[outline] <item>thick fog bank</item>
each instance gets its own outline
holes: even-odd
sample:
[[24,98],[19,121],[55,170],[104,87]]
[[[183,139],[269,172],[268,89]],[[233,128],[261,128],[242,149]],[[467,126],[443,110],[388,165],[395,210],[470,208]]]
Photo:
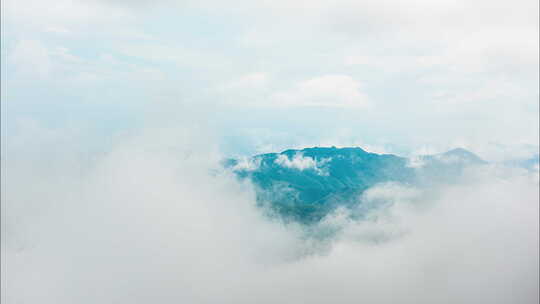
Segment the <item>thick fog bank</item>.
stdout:
[[187,134],[175,137],[174,144],[153,133],[126,140],[122,139],[105,153],[82,160],[71,149],[78,142],[51,141],[34,146],[24,142],[21,147],[26,153],[9,152],[3,164],[2,243],[2,303],[394,303],[538,303],[539,210],[538,172],[487,166],[470,171],[463,182],[438,189],[419,189],[397,184],[383,184],[368,190],[361,199],[366,203],[384,202],[386,207],[370,214],[362,221],[352,221],[345,210],[339,210],[321,222],[318,228],[340,230],[333,239],[320,242],[305,236],[302,226],[271,221],[255,207],[255,195],[250,183],[241,183],[230,174],[219,170],[220,152]]

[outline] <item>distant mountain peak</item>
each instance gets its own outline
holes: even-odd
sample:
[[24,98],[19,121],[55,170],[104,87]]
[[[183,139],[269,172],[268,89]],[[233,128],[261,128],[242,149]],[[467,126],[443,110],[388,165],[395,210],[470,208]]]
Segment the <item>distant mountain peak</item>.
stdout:
[[455,148],[453,149],[448,151],[440,154],[435,155],[435,157],[439,158],[444,160],[445,159],[453,160],[458,162],[475,163],[485,163],[485,161],[475,154],[463,148]]
[[473,155],[475,154],[463,148],[459,147],[457,148],[455,148],[443,153],[444,154],[451,154],[468,155]]

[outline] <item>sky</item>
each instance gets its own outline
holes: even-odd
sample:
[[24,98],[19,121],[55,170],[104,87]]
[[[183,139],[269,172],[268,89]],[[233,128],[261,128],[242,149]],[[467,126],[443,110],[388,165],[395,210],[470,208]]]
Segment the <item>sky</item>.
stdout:
[[[502,161],[528,158],[539,152],[539,5],[537,0],[436,0],[235,1],[119,0],[3,0],[2,4],[1,87],[2,164],[1,247],[1,303],[370,303],[469,304],[538,303],[539,209],[538,167],[531,170],[505,167]],[[389,203],[362,221],[351,221],[346,210],[337,210],[318,224],[317,228],[342,231],[328,242],[306,238],[300,225],[272,222],[256,206],[253,184],[242,182],[221,167],[222,158],[313,146],[359,146],[372,152],[414,156],[464,147],[491,163],[468,171],[456,184],[427,188],[389,183],[372,187],[360,199],[368,204],[384,201]],[[284,167],[306,166],[314,164],[300,158],[282,161]]]
[[406,154],[442,151],[459,146],[470,149],[488,159],[510,158],[508,151],[537,150],[539,133],[538,106],[538,2],[533,0],[505,1],[413,1],[406,3],[391,1],[235,1],[224,3],[213,1],[84,1],[60,0],[54,2],[5,0],[3,4],[2,51],[2,100],[5,129],[17,130],[30,120],[41,127],[56,129],[77,128],[93,137],[98,134],[96,145],[105,145],[101,141],[112,134],[140,132],[143,128],[188,125],[203,129],[218,142],[224,154],[249,154],[316,145],[363,146],[375,152]]

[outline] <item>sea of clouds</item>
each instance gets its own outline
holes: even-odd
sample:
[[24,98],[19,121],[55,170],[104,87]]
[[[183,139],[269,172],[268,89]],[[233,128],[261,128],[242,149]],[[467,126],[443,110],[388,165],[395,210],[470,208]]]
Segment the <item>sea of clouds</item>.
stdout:
[[[90,303],[363,303],[372,304],[423,303],[539,303],[539,231],[538,166],[532,172],[493,164],[470,170],[458,183],[421,189],[399,184],[381,184],[365,192],[357,209],[338,210],[310,229],[268,218],[256,204],[252,184],[241,182],[221,167],[221,161],[235,153],[256,154],[317,145],[361,146],[370,152],[424,154],[443,152],[460,145],[487,160],[500,163],[538,153],[538,10],[538,0],[373,1],[333,0],[290,1],[122,0],[3,0],[2,4],[1,87],[1,303],[85,304]],[[321,164],[299,156],[280,160],[287,168],[321,169]],[[246,157],[237,169],[252,170],[259,165]],[[422,158],[415,158],[410,167],[422,167]],[[191,123],[212,131],[194,129]]]
[[33,126],[13,135],[2,160],[2,303],[376,303],[538,303],[539,279],[539,205],[538,172],[490,165],[470,170],[459,183],[426,189],[391,183],[375,186],[359,198],[363,205],[378,204],[384,206],[355,221],[349,214],[360,210],[336,210],[313,229],[336,231],[334,237],[321,239],[308,237],[304,227],[269,219],[256,207],[253,187],[247,182],[240,182],[229,172],[220,169],[221,152],[195,131],[184,129],[159,129],[118,137],[99,153],[83,154],[88,141],[76,133],[68,135]]

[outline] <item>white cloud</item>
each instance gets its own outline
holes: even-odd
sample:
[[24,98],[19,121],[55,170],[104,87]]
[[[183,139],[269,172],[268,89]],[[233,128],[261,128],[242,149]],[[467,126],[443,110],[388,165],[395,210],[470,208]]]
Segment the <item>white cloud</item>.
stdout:
[[425,166],[425,159],[423,156],[419,155],[413,155],[407,159],[407,167],[414,168],[421,168]]
[[365,108],[370,105],[370,101],[363,88],[360,82],[355,80],[351,76],[334,74],[321,76],[293,82],[285,82],[274,79],[271,80],[266,73],[259,72],[247,74],[237,79],[223,83],[217,87],[219,94],[220,101],[225,104],[230,105],[267,108],[272,108],[276,109],[283,108],[308,107],[343,108]]
[[237,160],[238,161],[232,168],[233,171],[254,171],[260,168],[261,160],[261,158],[255,157],[256,158],[248,157],[242,157]]
[[325,170],[324,165],[331,160],[327,158],[320,160],[316,160],[311,157],[307,157],[300,153],[296,153],[291,160],[287,155],[283,154],[279,154],[275,161],[275,163],[281,166],[288,168],[296,169],[301,171],[304,170],[315,170],[318,174],[322,175],[326,175],[329,173]]
[[314,106],[330,107],[361,108],[369,105],[369,100],[366,94],[362,90],[361,83],[346,75],[325,75],[319,77],[313,78],[296,83],[293,88],[285,91],[275,93],[271,98],[272,102],[278,105],[289,106]]
[[[201,133],[188,129],[165,133],[161,129],[136,138],[117,140],[109,152],[98,157],[84,170],[67,160],[75,156],[66,145],[86,146],[82,136],[70,140],[34,143],[30,140],[21,146],[8,145],[8,157],[2,159],[3,190],[2,217],[2,282],[2,302],[78,303],[115,302],[145,302],[158,297],[162,303],[254,303],[356,303],[360,300],[374,304],[405,303],[538,303],[538,182],[519,172],[501,174],[489,169],[464,183],[433,192],[392,184],[372,189],[365,197],[366,202],[387,201],[391,203],[364,221],[354,221],[339,215],[324,224],[339,227],[342,232],[329,243],[306,239],[298,227],[282,225],[267,220],[256,210],[253,193],[248,184],[240,184],[228,175],[213,175],[208,172],[219,158],[205,140],[199,139]],[[24,139],[40,134],[31,127],[30,134],[21,134]]]

